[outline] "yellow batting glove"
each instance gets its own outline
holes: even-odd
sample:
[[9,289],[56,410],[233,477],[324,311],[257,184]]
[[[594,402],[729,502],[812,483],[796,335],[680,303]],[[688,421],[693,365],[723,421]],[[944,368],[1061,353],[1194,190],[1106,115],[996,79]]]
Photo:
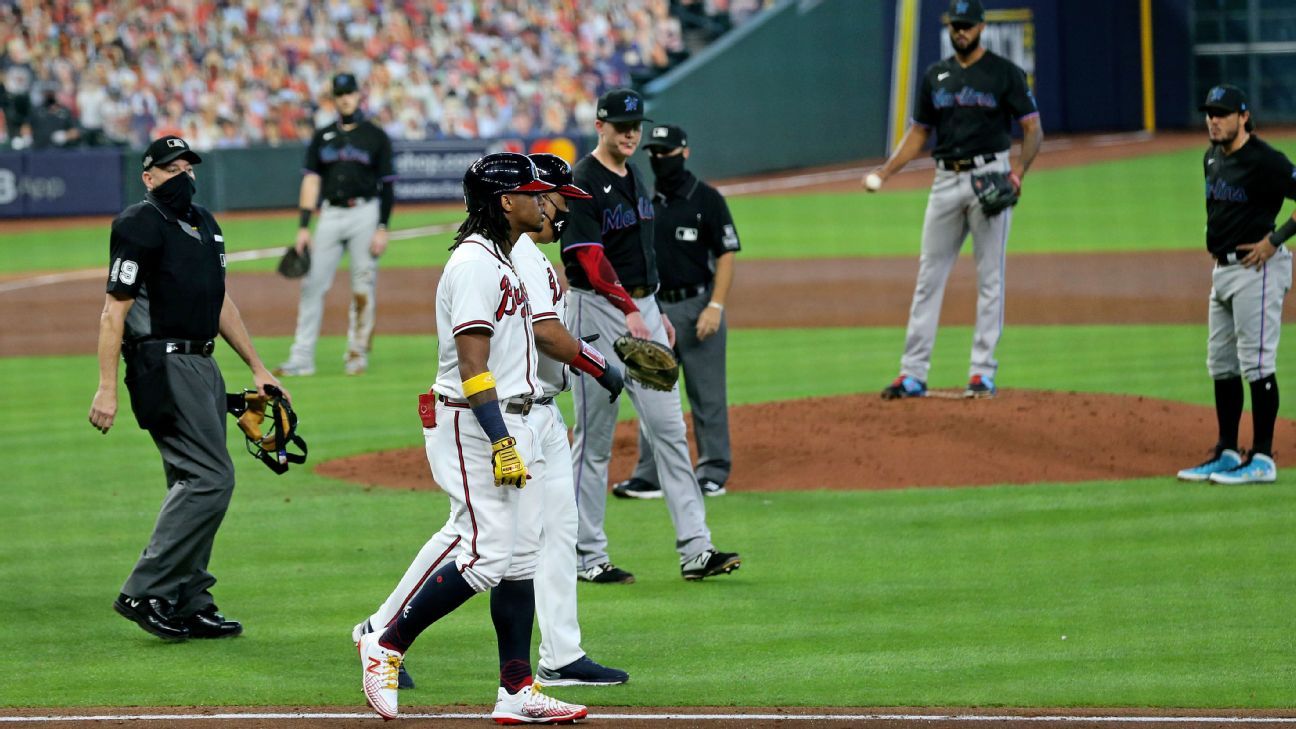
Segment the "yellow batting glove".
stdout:
[[512,437],[505,437],[492,443],[492,458],[496,486],[510,485],[520,489],[524,487],[528,477],[526,468],[516,449],[516,439]]

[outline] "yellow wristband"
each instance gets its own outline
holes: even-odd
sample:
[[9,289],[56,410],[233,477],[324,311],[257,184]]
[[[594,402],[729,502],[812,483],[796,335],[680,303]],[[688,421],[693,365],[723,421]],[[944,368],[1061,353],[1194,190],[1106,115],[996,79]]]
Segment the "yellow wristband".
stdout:
[[495,388],[496,383],[492,373],[489,370],[463,381],[463,391],[465,398],[467,398],[482,392]]

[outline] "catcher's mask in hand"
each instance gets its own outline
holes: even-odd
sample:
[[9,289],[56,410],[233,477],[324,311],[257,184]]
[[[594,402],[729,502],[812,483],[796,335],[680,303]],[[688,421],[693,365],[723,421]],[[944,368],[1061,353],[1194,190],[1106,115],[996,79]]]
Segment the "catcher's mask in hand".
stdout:
[[[272,385],[265,385],[266,396],[259,395],[256,390],[247,389],[240,393],[227,393],[227,410],[237,418],[237,424],[246,436],[248,453],[259,459],[277,474],[284,474],[291,464],[305,464],[308,450],[306,442],[296,433],[297,417],[289,402],[278,388]],[[289,444],[296,445],[301,451],[300,455],[287,450]],[[268,416],[271,421],[268,428],[264,433],[261,426]]]

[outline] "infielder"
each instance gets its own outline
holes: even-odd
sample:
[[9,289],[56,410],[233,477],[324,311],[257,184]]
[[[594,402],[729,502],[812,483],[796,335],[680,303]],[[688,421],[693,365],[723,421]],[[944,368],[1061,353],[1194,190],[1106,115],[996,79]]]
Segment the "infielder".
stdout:
[[[568,212],[565,198],[587,199],[590,195],[573,184],[571,168],[563,159],[550,154],[530,155],[543,181],[556,186],[553,192],[540,193],[545,222],[542,232],[520,235],[509,256],[530,300],[531,322],[540,354],[537,371],[542,394],[533,404],[529,419],[537,437],[537,451],[543,455],[542,482],[533,466],[526,496],[536,495],[541,525],[539,560],[536,571],[536,611],[541,633],[539,679],[546,686],[621,684],[629,680],[628,673],[603,666],[588,657],[580,647],[581,635],[577,614],[576,553],[577,514],[567,429],[554,397],[571,388],[572,377],[568,367],[592,376],[616,398],[623,388],[621,373],[590,345],[572,338],[562,324],[567,295],[555,270],[536,244],[555,241]],[[354,642],[377,626],[387,626],[445,560],[454,558],[463,548],[452,519],[424,545],[396,588],[377,611],[353,630]],[[412,688],[414,683],[402,667],[401,688]]]
[[431,574],[385,630],[358,636],[363,689],[369,704],[386,719],[398,714],[398,676],[403,656],[422,631],[479,592],[488,590],[499,649],[500,684],[492,717],[499,723],[553,723],[585,718],[586,707],[556,701],[533,686],[529,655],[535,607],[533,582],[540,536],[539,489],[524,489],[530,474],[543,484],[546,462],[530,412],[540,392],[535,345],[527,294],[508,256],[521,234],[542,231],[544,221],[538,194],[555,188],[540,180],[532,162],[522,154],[490,154],[471,164],[463,179],[468,217],[460,228],[436,293],[439,363],[433,391],[436,399],[420,398],[426,448],[434,479],[448,494],[460,549],[454,559]]
[[[899,375],[881,394],[884,399],[925,396],[929,367],[946,283],[966,236],[971,232],[978,279],[977,313],[966,397],[993,397],[998,362],[994,356],[1003,328],[1005,251],[1012,218],[1011,208],[987,217],[974,188],[974,180],[985,173],[1006,173],[1017,192],[1042,143],[1043,133],[1036,104],[1022,69],[979,45],[984,25],[984,11],[979,0],[952,0],[945,20],[956,55],[931,65],[924,73],[913,122],[888,162],[865,177],[865,184],[872,193],[920,153],[934,128],[937,136],[933,151],[937,169],[924,220],[919,267]],[[1015,163],[1010,161],[1012,120],[1016,119],[1024,130],[1021,152]]]
[[[1273,224],[1286,198],[1296,199],[1296,170],[1286,156],[1255,135],[1247,98],[1239,88],[1225,85],[1211,89],[1199,110],[1204,111],[1211,145],[1203,159],[1207,218],[1206,239],[1207,249],[1215,259],[1210,296],[1207,371],[1213,379],[1219,438],[1210,459],[1198,466],[1178,472],[1180,480],[1236,484],[1274,482],[1278,476],[1271,446],[1279,404],[1276,362],[1284,298],[1292,284],[1292,254],[1283,244],[1296,234],[1296,215],[1274,230]],[[1244,461],[1238,447],[1238,432],[1244,399],[1242,377],[1249,381],[1254,437],[1252,449]]]
[[[365,373],[374,330],[377,262],[389,243],[387,229],[394,202],[394,172],[391,140],[379,126],[363,118],[359,111],[360,95],[355,75],[343,73],[333,77],[332,91],[340,119],[316,131],[307,150],[299,196],[300,220],[295,247],[299,254],[311,248],[310,268],[302,282],[296,330],[288,361],[276,368],[275,374],[290,376],[314,375],[316,349],[323,313],[324,300],[344,251],[349,253],[352,296],[349,312],[348,343],[344,361],[345,372],[351,376]],[[321,209],[313,240],[308,225],[317,206]]]
[[[571,213],[563,232],[561,252],[572,294],[566,318],[568,330],[583,338],[599,335],[594,345],[610,361],[620,362],[612,348],[615,340],[628,330],[631,335],[673,345],[676,334],[654,298],[658,285],[650,191],[629,159],[640,143],[644,100],[631,89],[616,89],[601,96],[596,109],[598,141],[595,151],[579,161],[574,170],[575,183],[592,194],[592,200],[571,199]],[[711,541],[701,492],[691,464],[678,388],[664,393],[630,382],[625,385],[657,463],[657,473],[675,530],[682,577],[693,580],[729,573],[741,565],[739,554],[716,551]],[[577,550],[580,562],[579,579],[601,583],[633,583],[634,575],[611,564],[604,524],[608,486],[607,475],[618,408],[582,378],[574,387],[575,417],[573,444],[579,523]]]

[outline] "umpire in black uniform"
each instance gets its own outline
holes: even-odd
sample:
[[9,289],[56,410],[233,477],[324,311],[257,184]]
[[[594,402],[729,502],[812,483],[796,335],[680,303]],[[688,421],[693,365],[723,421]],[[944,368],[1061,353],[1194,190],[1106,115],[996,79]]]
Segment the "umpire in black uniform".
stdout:
[[[733,280],[734,255],[741,247],[725,198],[715,189],[685,169],[690,150],[685,130],[675,125],[655,126],[645,145],[655,177],[654,211],[656,220],[654,239],[661,284],[655,298],[677,330],[674,348],[684,369],[686,392],[691,408],[699,459],[695,471],[702,492],[708,496],[723,496],[732,466],[727,408],[725,303]],[[615,485],[613,493],[622,498],[654,498],[660,495],[651,445],[640,434],[639,460],[632,478]]]
[[225,248],[221,229],[209,211],[191,202],[196,188],[193,166],[202,161],[181,138],[168,135],[152,142],[142,159],[146,199],[122,212],[112,223],[110,246],[111,266],[98,337],[99,384],[88,416],[92,425],[105,434],[113,425],[118,407],[117,369],[119,356],[126,358],[126,385],[139,427],[148,430],[162,457],[168,490],[150,540],[114,604],[116,611],[148,632],[166,640],[231,637],[242,633],[242,624],[222,617],[209,590],[217,580],[206,570],[215,538],[234,489],[234,470],[226,445],[226,385],[212,354],[218,332],[249,366],[258,391],[264,395],[266,385],[279,385],[257,355],[238,310],[225,291]]

